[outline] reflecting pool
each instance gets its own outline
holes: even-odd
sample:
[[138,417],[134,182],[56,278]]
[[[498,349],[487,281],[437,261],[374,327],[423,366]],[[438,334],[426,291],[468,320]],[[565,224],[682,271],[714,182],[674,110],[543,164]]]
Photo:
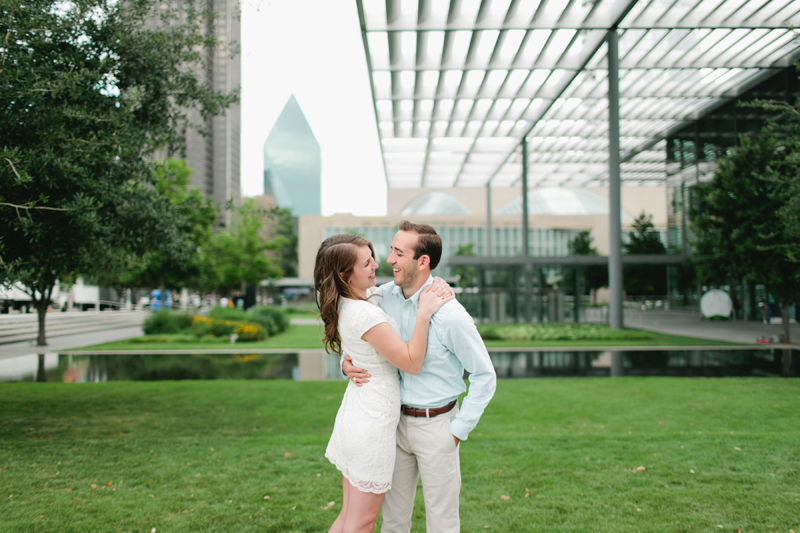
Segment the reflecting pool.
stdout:
[[[791,359],[792,376],[800,375],[800,351],[769,347],[757,348],[744,347],[725,349],[658,349],[609,351],[587,350],[582,351],[528,348],[515,351],[489,351],[498,378],[645,376],[694,376],[703,377],[746,376],[781,376],[787,352]],[[32,355],[0,360],[0,382],[33,381],[41,374],[48,382],[80,382],[239,379],[300,379],[302,364],[298,353],[216,354],[101,354],[85,355],[48,353],[42,356]],[[338,356],[320,354],[306,359],[307,379],[341,379]]]
[[[607,351],[561,351],[533,350],[490,353],[498,377],[508,378],[555,377],[561,376],[606,377],[611,375],[620,376],[700,376],[713,377],[736,376],[781,376],[785,348],[733,349],[670,349]],[[789,350],[792,354],[792,375],[798,376],[800,353],[795,350]]]
[[[126,381],[190,380],[227,379],[297,379],[298,354],[146,354],[104,355],[72,355],[51,353],[44,355],[43,371],[48,382],[89,382]],[[42,370],[37,354],[0,360],[0,381],[33,381]]]

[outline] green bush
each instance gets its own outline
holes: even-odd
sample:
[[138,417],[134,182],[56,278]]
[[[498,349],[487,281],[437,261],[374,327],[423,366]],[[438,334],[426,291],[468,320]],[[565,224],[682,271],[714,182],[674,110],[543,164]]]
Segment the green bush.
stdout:
[[649,340],[653,338],[648,332],[629,330],[613,330],[604,324],[573,324],[557,323],[555,324],[526,324],[504,325],[484,325],[478,326],[479,332],[484,340],[533,341],[581,341],[604,340]]
[[479,332],[483,340],[502,340],[500,336],[498,335],[496,327],[492,326],[487,326],[485,327],[479,327]]
[[285,310],[279,308],[268,306],[257,306],[250,309],[248,313],[250,316],[249,320],[256,321],[254,316],[271,318],[277,328],[278,333],[286,331],[290,323],[289,319]]
[[221,319],[201,317],[197,316],[194,320],[194,324],[192,328],[193,333],[198,337],[217,337],[226,338],[233,334],[238,336],[235,342],[253,342],[265,340],[267,338],[267,334],[263,327],[253,322],[245,321],[221,320]]
[[216,306],[210,310],[209,316],[215,319],[233,321],[249,321],[250,319],[246,311],[240,309],[228,307]]
[[269,336],[273,336],[279,333],[277,325],[271,316],[255,314],[256,313],[252,313],[248,315],[248,320],[258,324],[266,331]]
[[193,315],[185,313],[180,313],[167,310],[159,310],[151,313],[145,320],[142,327],[145,335],[162,334],[174,334],[187,332],[191,329],[193,321]]
[[228,339],[217,338],[205,336],[198,339],[194,334],[157,334],[129,339],[127,342],[134,344],[167,343],[194,343],[201,342],[216,343],[229,342]]

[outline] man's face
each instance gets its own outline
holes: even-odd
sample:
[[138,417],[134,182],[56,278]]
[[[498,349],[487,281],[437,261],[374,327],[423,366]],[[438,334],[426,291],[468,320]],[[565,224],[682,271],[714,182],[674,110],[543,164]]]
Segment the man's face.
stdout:
[[422,256],[418,259],[414,259],[415,249],[419,235],[415,233],[402,231],[398,231],[393,240],[391,246],[391,252],[386,261],[392,266],[393,270],[394,283],[404,289],[409,289],[415,286],[420,275],[419,266],[424,256]]

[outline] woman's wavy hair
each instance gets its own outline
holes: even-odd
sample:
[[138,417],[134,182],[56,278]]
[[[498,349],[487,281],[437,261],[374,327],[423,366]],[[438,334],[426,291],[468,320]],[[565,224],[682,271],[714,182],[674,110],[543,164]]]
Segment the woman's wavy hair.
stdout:
[[356,299],[362,299],[353,292],[348,282],[358,256],[358,248],[365,246],[369,247],[372,257],[376,257],[371,242],[362,237],[351,234],[339,234],[328,238],[323,241],[317,253],[314,272],[314,282],[316,294],[316,302],[320,311],[320,316],[324,324],[324,332],[323,343],[327,352],[342,353],[341,340],[338,329],[339,312],[338,307],[341,296]]

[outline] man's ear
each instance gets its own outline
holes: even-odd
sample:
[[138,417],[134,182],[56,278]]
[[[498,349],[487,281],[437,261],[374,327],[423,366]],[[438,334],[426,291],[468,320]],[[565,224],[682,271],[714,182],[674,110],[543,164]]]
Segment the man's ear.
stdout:
[[418,270],[424,270],[425,267],[429,267],[430,265],[430,257],[427,255],[422,255],[419,259]]

